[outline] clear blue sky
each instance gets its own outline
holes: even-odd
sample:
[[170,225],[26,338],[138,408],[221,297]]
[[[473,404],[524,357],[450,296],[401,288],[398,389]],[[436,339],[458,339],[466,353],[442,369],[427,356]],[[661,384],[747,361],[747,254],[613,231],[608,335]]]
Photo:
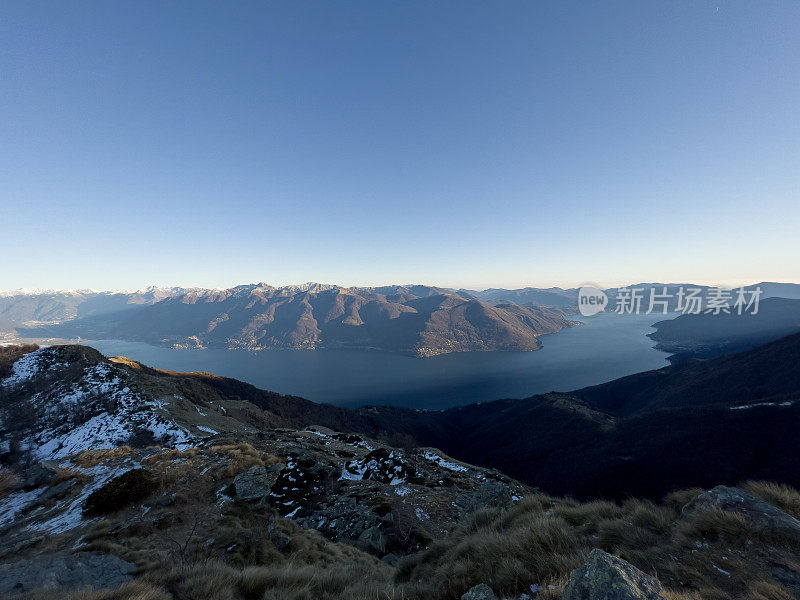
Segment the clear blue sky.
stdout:
[[409,1],[153,2],[40,2],[27,0],[0,4],[0,224],[4,250],[0,270],[0,289],[23,287],[139,288],[149,284],[223,286],[262,280],[275,284],[315,281],[353,285],[411,282],[474,287],[603,283],[663,280],[734,284],[762,280],[800,281],[800,1],[656,1],[604,2]]

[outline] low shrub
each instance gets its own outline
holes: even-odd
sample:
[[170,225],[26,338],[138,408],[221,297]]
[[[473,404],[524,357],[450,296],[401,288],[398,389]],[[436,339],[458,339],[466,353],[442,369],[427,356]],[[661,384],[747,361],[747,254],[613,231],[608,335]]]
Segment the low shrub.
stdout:
[[88,496],[85,501],[83,511],[86,516],[96,516],[107,515],[144,500],[159,489],[159,484],[150,471],[143,469],[133,469],[107,482]]
[[0,466],[0,498],[5,497],[11,491],[18,481],[17,475],[9,469]]
[[17,360],[25,355],[38,349],[39,345],[29,344],[27,345],[18,345],[0,346],[0,379],[7,377],[12,373],[13,365]]

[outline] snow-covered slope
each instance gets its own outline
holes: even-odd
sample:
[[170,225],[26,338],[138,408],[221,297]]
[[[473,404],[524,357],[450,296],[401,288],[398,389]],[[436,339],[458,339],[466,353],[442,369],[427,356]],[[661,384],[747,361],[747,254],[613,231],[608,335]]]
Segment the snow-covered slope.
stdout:
[[138,393],[130,374],[87,348],[48,347],[39,349],[23,357],[14,364],[12,374],[0,383],[0,423],[5,450],[13,443],[23,450],[29,450],[37,460],[57,459],[91,448],[109,448],[124,444],[136,435],[164,442],[177,447],[191,443],[195,438],[170,415],[165,404],[169,399],[160,400]]

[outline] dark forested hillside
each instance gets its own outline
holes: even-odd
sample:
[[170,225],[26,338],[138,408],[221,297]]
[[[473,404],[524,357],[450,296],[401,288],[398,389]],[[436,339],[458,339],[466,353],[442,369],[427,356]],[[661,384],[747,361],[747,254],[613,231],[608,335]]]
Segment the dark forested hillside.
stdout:
[[[660,321],[654,324],[656,331],[648,335],[658,343],[656,347],[667,352],[674,353],[673,361],[691,357],[710,358],[724,354],[746,350],[800,331],[800,300],[780,297],[770,297],[760,301],[756,315],[746,312],[740,315],[735,312],[715,314],[686,314],[670,320]],[[784,289],[783,293],[791,294],[792,290],[787,288],[788,283],[778,287],[761,284],[774,293]]]

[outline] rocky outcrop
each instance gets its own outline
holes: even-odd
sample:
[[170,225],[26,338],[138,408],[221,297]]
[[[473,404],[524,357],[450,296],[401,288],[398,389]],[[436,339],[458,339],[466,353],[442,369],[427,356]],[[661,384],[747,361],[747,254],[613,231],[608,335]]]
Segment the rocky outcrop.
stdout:
[[782,510],[736,487],[718,486],[697,496],[684,506],[681,512],[681,519],[690,519],[699,513],[715,508],[738,513],[744,516],[748,523],[759,529],[767,529],[797,543],[800,543],[800,522]]
[[258,502],[263,500],[271,493],[271,488],[275,483],[284,465],[279,463],[268,468],[260,465],[254,466],[235,477],[233,484],[237,498],[247,502]]
[[18,482],[15,486],[16,489],[25,490],[31,489],[52,483],[58,475],[57,467],[49,463],[35,463],[25,468],[20,470]]
[[378,525],[367,528],[358,537],[355,546],[365,551],[379,556],[385,554],[387,543],[387,537]]
[[39,588],[67,590],[81,587],[112,588],[130,580],[134,565],[112,555],[97,553],[77,553],[69,555],[44,555],[29,559],[0,565],[0,593],[21,593]]
[[611,555],[599,549],[593,549],[583,567],[573,570],[561,600],[665,600],[661,593],[661,585],[657,579],[641,571],[622,559]]

